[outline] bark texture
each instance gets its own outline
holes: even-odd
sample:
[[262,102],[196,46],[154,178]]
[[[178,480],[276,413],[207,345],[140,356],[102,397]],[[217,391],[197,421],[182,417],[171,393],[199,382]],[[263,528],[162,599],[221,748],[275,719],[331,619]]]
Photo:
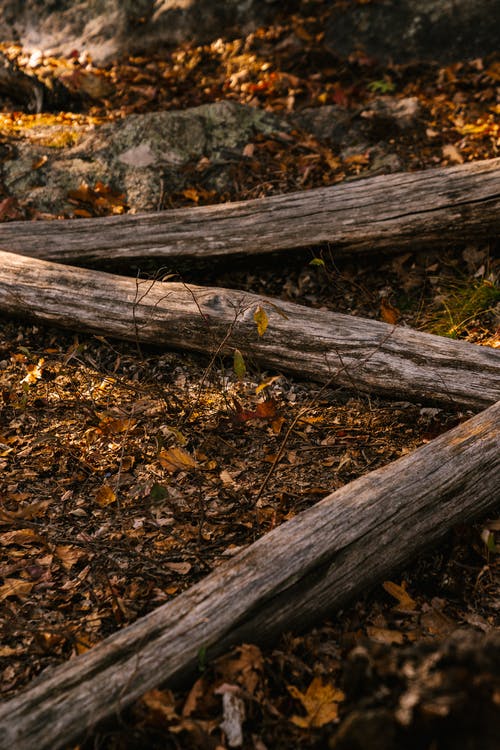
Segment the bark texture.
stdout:
[[[257,361],[265,367],[293,373],[301,377],[391,397],[480,409],[500,399],[500,351],[424,333],[400,326],[319,310],[239,291],[149,280],[140,280],[32,259],[11,253],[0,252],[0,310],[10,314],[28,316],[43,322],[129,340],[211,354],[216,351],[230,356],[238,347],[249,360]],[[259,337],[254,315],[260,306],[268,317],[268,329]]]
[[267,253],[330,243],[334,251],[357,252],[399,251],[448,244],[462,244],[469,239],[497,237],[500,231],[500,158],[453,167],[378,176],[321,188],[241,202],[136,215],[128,215],[59,222],[14,222],[0,224],[0,248],[42,259],[79,264],[95,261],[219,257]]
[[0,708],[0,750],[56,750],[76,740],[96,723],[117,713],[147,690],[163,682],[175,680],[195,668],[200,647],[205,646],[210,658],[247,638],[262,644],[287,628],[302,628],[337,608],[414,556],[425,546],[435,542],[453,525],[481,515],[495,508],[500,491],[500,402],[411,454],[352,482],[257,541],[189,590],[87,652],[39,678],[32,687]]

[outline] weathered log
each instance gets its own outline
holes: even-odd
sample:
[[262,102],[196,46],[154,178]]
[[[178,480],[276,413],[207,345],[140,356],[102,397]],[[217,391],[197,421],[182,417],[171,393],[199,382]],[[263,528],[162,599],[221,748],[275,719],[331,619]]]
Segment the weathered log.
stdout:
[[267,642],[283,630],[304,628],[343,605],[362,590],[381,580],[426,547],[441,538],[455,523],[467,521],[493,510],[500,497],[500,402],[411,454],[352,482],[255,542],[186,592],[84,654],[46,674],[42,674],[29,689],[0,707],[0,750],[56,750],[86,733],[96,723],[118,712],[147,690],[165,681],[175,681],[195,668],[200,648],[206,648],[210,659],[238,641]]
[[500,230],[500,158],[452,167],[373,177],[322,188],[236,203],[172,210],[157,213],[38,223],[15,222],[0,224],[0,248],[42,259],[81,264],[91,261],[152,259],[217,257],[265,253],[330,243],[335,251],[366,252],[424,248],[431,245],[460,244],[469,239],[496,237]]
[[[0,252],[0,310],[11,314],[26,315],[45,322],[130,340],[199,352],[232,354],[235,348],[269,368],[288,371],[304,377],[383,395],[480,409],[500,399],[500,351],[444,338],[381,322],[307,308],[299,305],[240,291],[200,287],[178,283],[145,281],[32,259],[11,253]],[[270,324],[262,337],[258,335],[254,314],[259,306],[265,310]]]

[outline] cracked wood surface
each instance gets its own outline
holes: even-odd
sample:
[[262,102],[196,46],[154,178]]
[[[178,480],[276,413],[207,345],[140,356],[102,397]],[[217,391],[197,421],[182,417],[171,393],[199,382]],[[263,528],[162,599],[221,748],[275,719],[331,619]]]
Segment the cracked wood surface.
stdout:
[[[237,347],[248,358],[268,369],[291,372],[300,377],[343,386],[350,390],[376,393],[384,396],[481,409],[500,399],[500,351],[420,332],[400,326],[316,309],[240,291],[130,278],[37,260],[11,253],[0,252],[0,310],[8,314],[26,316],[46,323],[160,346],[210,354],[216,351],[230,356]],[[260,305],[265,311],[270,322],[265,334],[259,337],[253,315]]]
[[60,221],[10,222],[0,224],[0,249],[43,259],[82,265],[91,261],[184,258],[204,258],[256,254],[307,247],[328,243],[335,252],[403,251],[498,236],[500,229],[500,158],[450,167],[364,178],[327,187],[251,200],[203,207],[176,209],[155,213]]
[[166,604],[67,663],[41,674],[26,691],[0,706],[0,750],[57,750],[87,733],[99,721],[112,717],[150,688],[193,674],[201,647],[207,647],[209,659],[225,651],[232,644],[247,640],[264,644],[284,630],[303,628],[343,606],[359,592],[383,579],[430,544],[440,539],[452,526],[482,516],[497,506],[500,489],[500,402],[490,408],[410,454],[347,485],[269,533],[220,566],[199,583]]

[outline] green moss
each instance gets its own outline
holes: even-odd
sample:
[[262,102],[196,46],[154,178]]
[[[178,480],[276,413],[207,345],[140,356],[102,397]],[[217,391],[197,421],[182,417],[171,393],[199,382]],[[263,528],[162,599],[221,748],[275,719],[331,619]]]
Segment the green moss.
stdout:
[[462,285],[451,287],[444,292],[441,307],[432,317],[426,326],[430,332],[447,337],[456,338],[467,329],[468,324],[473,320],[490,311],[500,300],[500,286],[487,281],[468,281]]

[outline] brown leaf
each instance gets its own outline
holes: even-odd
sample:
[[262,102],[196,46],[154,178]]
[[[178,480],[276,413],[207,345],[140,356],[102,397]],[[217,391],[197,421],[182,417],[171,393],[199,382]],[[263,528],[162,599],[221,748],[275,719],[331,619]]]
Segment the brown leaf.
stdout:
[[14,596],[22,599],[30,593],[34,585],[34,582],[13,578],[5,578],[4,583],[0,588],[0,602],[10,596]]
[[217,662],[217,674],[227,683],[236,684],[245,689],[247,693],[254,695],[260,682],[264,664],[262,653],[258,647],[252,644],[243,644],[229,655],[221,657]]
[[95,496],[96,503],[102,507],[104,507],[115,502],[116,500],[116,496],[114,492],[109,485],[103,484],[98,490]]
[[338,704],[345,699],[345,694],[340,690],[328,683],[324,683],[321,677],[315,677],[310,684],[306,693],[302,693],[296,686],[288,685],[287,688],[291,695],[302,703],[307,715],[303,717],[295,715],[290,720],[296,725],[303,728],[318,728],[338,719]]
[[174,473],[178,471],[188,471],[196,468],[196,462],[190,454],[182,448],[178,447],[173,447],[168,449],[162,449],[159,454],[159,461],[162,467],[166,469],[169,473]]
[[382,584],[385,591],[398,600],[397,609],[405,612],[414,611],[418,605],[415,601],[408,593],[404,587],[390,581],[386,581]]
[[66,570],[70,570],[76,562],[87,554],[82,550],[76,547],[69,545],[60,545],[56,547],[55,552],[57,556]]
[[30,545],[34,542],[43,542],[43,539],[34,530],[25,528],[27,529],[20,529],[0,534],[0,545],[4,546],[13,545]]
[[443,157],[447,159],[452,163],[461,164],[464,162],[464,158],[456,146],[452,144],[445,144],[442,148]]
[[169,690],[152,689],[144,694],[140,700],[141,704],[150,712],[168,722],[179,719],[175,709],[175,699],[173,693]]
[[382,319],[387,323],[393,325],[397,323],[400,315],[400,311],[395,307],[384,297],[381,301],[381,305],[380,310]]
[[165,564],[167,568],[173,572],[183,575],[185,575],[189,573],[192,567],[192,565],[188,562],[167,562]]
[[402,644],[404,641],[404,635],[398,631],[380,627],[372,626],[367,626],[366,631],[370,639],[378,643],[389,644]]

